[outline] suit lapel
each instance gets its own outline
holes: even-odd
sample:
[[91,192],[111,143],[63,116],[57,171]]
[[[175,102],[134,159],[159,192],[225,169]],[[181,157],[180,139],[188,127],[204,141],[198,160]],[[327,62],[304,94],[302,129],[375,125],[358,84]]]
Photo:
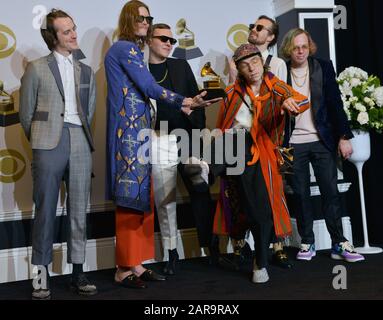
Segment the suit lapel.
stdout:
[[64,100],[65,98],[63,86],[62,80],[60,74],[56,58],[54,57],[53,53],[52,53],[48,55],[47,58],[48,65],[54,77],[59,90],[61,95]]
[[288,69],[286,83],[291,86],[292,86],[291,73],[291,60],[290,60],[286,63],[287,65],[287,71]]
[[323,80],[322,70],[320,64],[315,59],[311,58],[309,58],[309,65],[310,83],[311,103],[311,107],[313,111],[314,116],[314,120],[315,118],[320,106],[321,102],[321,96]]
[[74,67],[75,91],[77,107],[80,118],[84,124],[84,121],[85,119],[83,109],[81,103],[80,95],[81,67],[79,61],[75,59],[73,59]]

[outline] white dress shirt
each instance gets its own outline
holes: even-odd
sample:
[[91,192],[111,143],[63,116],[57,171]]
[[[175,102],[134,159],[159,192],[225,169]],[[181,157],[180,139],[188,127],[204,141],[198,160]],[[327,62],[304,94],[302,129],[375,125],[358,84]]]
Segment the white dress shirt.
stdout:
[[54,50],[54,55],[57,61],[60,74],[63,85],[64,92],[65,98],[65,103],[64,122],[71,123],[77,125],[82,125],[80,118],[78,114],[75,86],[74,71],[73,58],[72,54],[66,57]]
[[[284,60],[278,57],[274,56],[272,56],[272,58],[270,62],[270,71],[277,77],[281,80],[285,82],[287,81],[287,69],[286,64]],[[267,58],[270,53],[268,49],[267,49],[262,52],[261,53],[263,60],[264,64],[265,63]]]
[[248,107],[248,106],[252,107],[250,96],[246,94],[244,98],[247,103],[248,104],[242,103],[235,117],[233,125],[233,128],[238,129],[245,129],[249,130],[252,126],[253,120],[253,115],[252,110],[250,111]]

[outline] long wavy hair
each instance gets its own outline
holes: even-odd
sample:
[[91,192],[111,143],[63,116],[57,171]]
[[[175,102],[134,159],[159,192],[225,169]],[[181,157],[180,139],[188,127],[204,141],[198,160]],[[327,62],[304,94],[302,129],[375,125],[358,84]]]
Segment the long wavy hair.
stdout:
[[282,57],[286,59],[290,59],[294,48],[294,44],[293,44],[295,37],[296,37],[301,34],[305,34],[307,36],[309,44],[309,55],[311,56],[315,54],[317,50],[317,46],[308,32],[300,28],[294,28],[296,29],[292,29],[284,36],[279,52]]
[[125,4],[121,11],[119,18],[118,27],[115,34],[118,40],[125,40],[130,41],[136,43],[142,50],[144,47],[148,37],[137,36],[135,33],[136,29],[136,25],[139,14],[139,8],[142,7],[146,8],[150,15],[149,7],[144,3],[140,1],[136,0],[131,0]]

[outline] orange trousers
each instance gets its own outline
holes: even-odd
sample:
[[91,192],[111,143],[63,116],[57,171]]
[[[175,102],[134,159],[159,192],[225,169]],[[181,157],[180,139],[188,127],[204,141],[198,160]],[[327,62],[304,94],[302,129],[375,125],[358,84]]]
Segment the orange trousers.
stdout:
[[144,261],[154,258],[154,217],[153,204],[152,207],[152,212],[144,213],[129,208],[121,207],[117,207],[115,212],[116,230],[116,266],[128,268],[139,265]]

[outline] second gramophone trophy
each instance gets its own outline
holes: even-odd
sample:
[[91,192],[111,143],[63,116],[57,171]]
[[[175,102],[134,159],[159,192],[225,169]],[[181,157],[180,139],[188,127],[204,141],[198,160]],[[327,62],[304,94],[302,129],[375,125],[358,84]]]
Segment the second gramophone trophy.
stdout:
[[3,83],[0,79],[0,127],[6,127],[15,124],[19,122],[19,116],[18,112],[14,109],[14,101],[12,96],[4,91],[3,84]]
[[208,91],[204,99],[208,100],[216,98],[225,97],[226,93],[224,89],[223,88],[222,89],[220,76],[211,68],[211,66],[210,62],[207,62],[201,70],[201,78],[202,76],[204,80],[203,83],[203,88],[200,92],[204,91]]
[[188,60],[196,58],[203,56],[201,51],[195,44],[195,36],[193,32],[186,27],[186,20],[182,18],[177,22],[176,27],[176,35],[180,35],[179,42],[179,46],[174,49],[173,56],[180,59]]

